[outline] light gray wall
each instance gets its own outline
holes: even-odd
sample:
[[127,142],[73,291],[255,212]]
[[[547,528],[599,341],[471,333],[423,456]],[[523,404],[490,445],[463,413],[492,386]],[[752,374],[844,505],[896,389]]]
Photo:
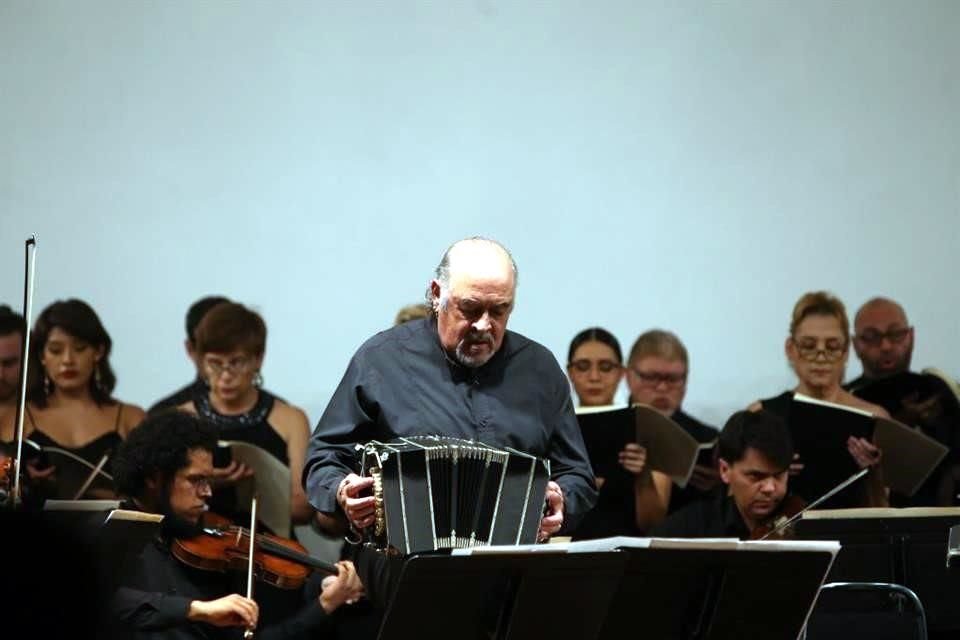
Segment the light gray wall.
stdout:
[[639,332],[653,326],[672,328],[686,341],[693,362],[686,408],[712,421],[793,383],[781,350],[793,302],[804,291],[827,287],[853,308],[877,293],[901,299],[917,329],[916,366],[937,365],[960,376],[956,250],[960,228],[960,5],[952,1],[532,2],[183,2],[0,0],[0,300],[21,304],[22,242],[29,232],[40,237],[36,307],[73,295],[93,303],[114,339],[120,398],[145,405],[191,377],[181,345],[183,312],[201,294],[223,293],[258,308],[269,324],[266,384],[318,417],[358,343],[390,323],[398,306],[418,300],[444,247],[461,236],[481,234],[499,238],[514,251],[521,273],[518,305],[510,326],[546,344],[563,362],[571,335],[589,324],[607,326],[628,347]]

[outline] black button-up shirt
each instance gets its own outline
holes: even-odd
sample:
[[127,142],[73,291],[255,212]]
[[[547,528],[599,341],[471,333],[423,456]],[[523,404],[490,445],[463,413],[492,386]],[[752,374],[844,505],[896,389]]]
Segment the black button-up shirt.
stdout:
[[710,498],[694,502],[668,516],[663,522],[652,528],[650,535],[654,537],[695,538],[737,538],[742,540],[750,538],[750,533],[732,498],[724,494],[727,485],[721,485],[720,489]]
[[356,470],[355,444],[374,440],[385,441],[412,435],[439,435],[476,440],[493,446],[510,447],[543,458],[550,458],[552,477],[562,488],[565,501],[565,529],[574,526],[578,518],[595,505],[596,495],[592,474],[573,409],[568,380],[550,352],[543,346],[516,333],[507,330],[501,347],[485,365],[473,369],[451,362],[441,347],[435,319],[422,319],[400,325],[375,335],[359,348],[317,426],[309,444],[304,471],[304,482],[310,502],[320,511],[330,513],[337,509],[336,490],[342,478]]
[[[187,615],[192,600],[210,601],[234,593],[243,593],[242,586],[233,582],[236,577],[214,571],[203,571],[186,566],[172,556],[165,539],[157,539],[127,566],[111,599],[109,629],[112,637],[125,638],[176,640],[226,638],[242,638],[244,630],[238,627],[221,628],[188,620]],[[268,608],[261,602],[261,625],[255,636],[262,640],[309,638],[329,624],[327,615],[314,597],[298,611],[290,611],[289,602],[284,595],[284,615],[275,615],[271,625]],[[260,600],[270,588],[260,584],[254,598]],[[279,599],[274,589],[273,600]]]

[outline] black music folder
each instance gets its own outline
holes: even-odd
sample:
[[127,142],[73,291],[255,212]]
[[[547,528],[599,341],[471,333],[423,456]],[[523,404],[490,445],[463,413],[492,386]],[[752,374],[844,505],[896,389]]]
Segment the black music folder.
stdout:
[[630,407],[582,407],[577,410],[577,418],[595,476],[609,478],[623,471],[618,462],[618,453],[629,443],[636,443],[647,448],[647,465],[652,469],[665,473],[680,487],[686,486],[696,464],[711,465],[713,448],[716,442],[700,443],[678,424],[647,405],[637,404]]
[[58,493],[57,498],[65,500],[77,500],[114,495],[113,476],[109,473],[110,455],[105,453],[99,460],[89,461],[68,450],[53,446],[44,447],[25,437],[23,450],[24,460],[35,460],[40,469],[53,465],[56,469],[56,482]]
[[[847,447],[847,439],[851,436],[872,440],[883,452],[880,465],[884,484],[905,495],[912,495],[948,452],[947,448],[920,431],[893,420],[876,417],[864,410],[819,400],[798,393],[794,395],[788,422],[795,450],[805,467],[798,475],[790,478],[790,490],[811,502],[859,470]],[[862,483],[856,483],[824,504],[825,508],[837,508],[863,505],[858,490],[862,491]]]

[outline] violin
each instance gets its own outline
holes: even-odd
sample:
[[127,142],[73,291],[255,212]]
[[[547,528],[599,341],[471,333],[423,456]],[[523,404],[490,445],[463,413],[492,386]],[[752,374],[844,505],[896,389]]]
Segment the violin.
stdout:
[[750,540],[778,539],[784,539],[792,536],[792,525],[798,515],[807,508],[807,502],[802,498],[791,493],[782,500],[777,511],[763,522],[754,527],[750,535]]
[[750,540],[782,539],[788,536],[785,532],[790,531],[793,524],[807,511],[816,507],[840,491],[849,486],[864,476],[869,472],[870,467],[866,467],[855,473],[809,504],[805,503],[802,498],[792,495],[785,497],[775,518],[768,528],[763,525],[757,526],[751,534]]
[[[310,556],[304,547],[295,541],[272,535],[255,533],[252,546],[249,530],[235,525],[225,517],[206,512],[200,534],[193,537],[175,539],[171,545],[171,552],[178,560],[191,567],[203,570],[225,572],[233,570],[247,571],[251,563],[253,576],[268,584],[284,589],[296,589],[302,586],[314,569],[333,575],[339,574],[337,567]],[[250,551],[253,547],[252,564]]]

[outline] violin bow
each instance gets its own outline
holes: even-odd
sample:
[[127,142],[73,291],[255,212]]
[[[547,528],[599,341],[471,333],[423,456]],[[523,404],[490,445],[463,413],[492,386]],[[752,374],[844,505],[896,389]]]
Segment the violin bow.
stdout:
[[775,528],[759,539],[764,540],[777,533],[787,528],[800,518],[805,512],[814,508],[859,479],[866,475],[869,471],[870,467],[865,467],[849,477],[812,502]]
[[15,453],[13,464],[13,492],[9,499],[11,507],[16,507],[20,504],[21,494],[21,462],[23,445],[24,423],[26,399],[26,384],[28,367],[31,332],[30,328],[33,302],[34,279],[36,255],[36,235],[32,235],[25,241],[25,272],[23,314],[24,318],[24,335],[21,359],[21,368],[19,380],[19,399],[16,416]]
[[[247,587],[246,598],[252,600],[253,598],[253,591],[254,577],[253,573],[256,535],[257,501],[257,497],[255,494],[251,500],[251,519],[249,533],[249,537],[250,541],[249,546],[247,576]],[[248,628],[244,632],[244,640],[251,640],[254,635],[254,631]]]

